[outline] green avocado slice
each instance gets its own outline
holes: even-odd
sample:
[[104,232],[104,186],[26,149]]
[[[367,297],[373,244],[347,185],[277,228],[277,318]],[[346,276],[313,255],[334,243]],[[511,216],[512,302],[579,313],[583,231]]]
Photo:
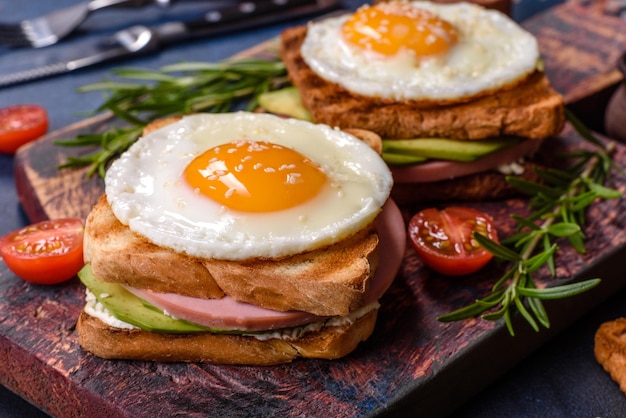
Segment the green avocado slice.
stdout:
[[307,121],[312,121],[311,115],[302,103],[300,94],[296,87],[290,86],[281,89],[269,91],[260,94],[258,98],[258,102],[261,107],[268,112],[279,115],[283,115]]
[[426,161],[428,158],[420,156],[398,153],[385,151],[382,153],[382,157],[385,162],[391,165],[408,165],[417,164]]
[[441,138],[421,138],[417,139],[387,139],[383,140],[383,154],[400,155],[419,157],[426,159],[435,159],[465,162],[470,162],[500,149],[514,145],[519,140],[512,138],[499,138],[484,140],[457,140]]
[[147,306],[146,302],[130,293],[119,284],[106,282],[99,280],[92,274],[91,266],[87,263],[78,274],[80,281],[95,295],[97,300],[116,318],[150,332],[173,333],[215,332],[231,332],[213,329],[165,315],[159,310],[152,306]]

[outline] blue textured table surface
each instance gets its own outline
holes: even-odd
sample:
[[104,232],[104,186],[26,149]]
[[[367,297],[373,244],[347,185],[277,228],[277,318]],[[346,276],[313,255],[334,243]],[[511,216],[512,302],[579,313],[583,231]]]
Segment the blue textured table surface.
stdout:
[[[581,320],[508,372],[457,412],[456,417],[502,416],[511,417],[617,417],[626,415],[626,398],[593,358],[593,335],[602,322],[626,315],[626,293],[620,293]],[[99,93],[80,94],[75,91],[79,86],[103,80],[112,64],[67,75],[0,90],[0,107],[18,103],[37,103],[47,107],[52,131],[81,120],[101,102]],[[127,61],[124,65],[151,68],[186,60],[217,61],[278,35],[283,28],[302,22],[293,21],[271,27],[246,31],[189,43],[149,56]],[[0,235],[28,223],[17,201],[13,177],[13,158],[0,154]],[[35,0],[1,0],[0,5],[0,21],[11,21],[34,16],[52,9],[75,3],[77,0],[57,0],[53,1]],[[46,415],[0,385],[0,417],[37,417]],[[29,51],[15,51],[0,48],[0,72],[39,60],[43,55]],[[554,1],[525,0],[514,5],[514,18],[521,20],[557,2]],[[118,21],[115,14],[111,14],[89,20],[87,26],[97,33],[106,33],[107,22]],[[155,9],[142,10],[142,18],[159,20],[162,12]],[[363,2],[351,0],[344,3],[347,8],[353,9]],[[61,46],[48,51],[62,50]]]

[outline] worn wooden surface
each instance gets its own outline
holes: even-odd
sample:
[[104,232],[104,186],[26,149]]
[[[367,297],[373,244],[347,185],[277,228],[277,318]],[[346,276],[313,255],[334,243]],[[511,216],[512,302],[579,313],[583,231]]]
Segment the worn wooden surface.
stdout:
[[[626,49],[626,22],[622,19],[602,13],[603,9],[599,8],[599,4],[606,3],[601,1],[582,2],[573,1],[552,9],[548,12],[539,14],[525,22],[523,26],[538,37],[540,44],[540,50],[545,60],[546,70],[551,82],[564,97],[567,103],[573,103],[585,99],[594,94],[615,85],[623,77],[617,68],[618,59]],[[602,109],[587,109],[598,112]]]
[[[31,285],[14,278],[4,265],[0,266],[0,382],[55,416],[206,416],[219,411],[219,416],[361,416],[413,412],[425,416],[443,415],[463,402],[549,338],[626,284],[620,272],[621,258],[626,257],[626,202],[622,199],[595,204],[589,215],[587,255],[577,254],[566,245],[558,252],[558,282],[567,282],[599,276],[603,278],[602,285],[588,293],[565,301],[546,304],[552,319],[552,329],[536,334],[521,322],[516,322],[517,337],[511,339],[502,326],[473,320],[448,324],[439,323],[436,317],[484,295],[500,272],[495,265],[463,279],[444,279],[426,269],[408,246],[402,269],[388,293],[384,297],[376,329],[371,338],[345,359],[334,361],[305,360],[275,367],[242,367],[189,364],[158,364],[145,362],[105,361],[82,352],[77,342],[74,326],[83,304],[83,289],[77,280],[51,288]],[[533,19],[527,26],[539,36],[549,76],[570,103],[578,102],[615,83],[609,49],[589,46],[587,60],[568,61],[561,53],[586,48],[589,34],[625,44],[623,21],[617,32],[617,22],[594,17],[585,39],[579,39],[579,28],[587,27],[579,5],[567,5]],[[70,126],[23,150],[16,158],[16,181],[25,212],[34,220],[47,217],[84,216],[102,191],[101,179],[85,180],[83,173],[56,170],[69,151],[52,145],[55,139],[104,127],[110,122],[104,118]],[[473,205],[493,215],[503,236],[511,231],[510,213],[524,214],[528,203],[522,198]],[[557,149],[580,146],[580,140],[569,127],[560,138],[550,143]],[[619,145],[615,161],[626,167],[626,150]],[[408,219],[419,207],[403,207],[404,216]],[[613,185],[624,192],[626,184],[623,178]],[[555,154],[546,150],[545,158],[553,158]],[[593,61],[593,66],[578,64]],[[580,91],[582,82],[588,92]]]

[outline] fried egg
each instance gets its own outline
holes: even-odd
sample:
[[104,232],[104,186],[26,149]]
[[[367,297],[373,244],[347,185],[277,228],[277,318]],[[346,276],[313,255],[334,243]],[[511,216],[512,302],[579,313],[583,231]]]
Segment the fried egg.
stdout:
[[535,38],[503,13],[470,3],[439,4],[422,1],[391,1],[372,6],[365,5],[352,14],[330,18],[309,24],[306,37],[301,48],[301,55],[310,68],[324,79],[336,83],[356,94],[395,100],[458,101],[516,84],[535,71],[539,55],[538,45]]
[[222,114],[203,114],[191,115],[142,137],[111,165],[105,178],[106,195],[116,217],[132,230],[158,245],[193,256],[232,260],[255,258],[276,258],[314,249],[337,242],[370,224],[375,218],[389,195],[392,184],[391,174],[379,155],[366,144],[348,133],[322,125],[264,114],[237,112]]

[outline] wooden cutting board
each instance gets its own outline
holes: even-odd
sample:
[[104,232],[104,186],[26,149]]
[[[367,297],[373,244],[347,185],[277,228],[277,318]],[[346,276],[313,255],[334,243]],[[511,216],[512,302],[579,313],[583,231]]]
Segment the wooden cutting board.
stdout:
[[[83,287],[75,280],[53,288],[32,286],[14,278],[4,265],[0,266],[0,348],[0,382],[52,415],[67,417],[102,416],[114,417],[161,416],[336,416],[395,415],[401,412],[433,417],[446,414],[464,402],[566,326],[624,286],[619,260],[626,256],[626,203],[623,199],[597,203],[589,212],[587,254],[581,255],[564,245],[558,255],[558,284],[601,276],[602,284],[588,293],[570,299],[546,303],[553,327],[536,334],[521,321],[515,321],[517,336],[512,339],[501,325],[472,320],[448,324],[437,322],[436,317],[485,295],[500,271],[494,265],[470,277],[450,280],[424,270],[418,257],[408,247],[400,273],[384,298],[375,333],[351,355],[339,361],[306,360],[273,367],[241,367],[192,364],[164,364],[103,360],[82,352],[77,342],[74,326],[83,305]],[[613,65],[621,51],[626,49],[626,26],[621,20],[593,12],[581,5],[570,2],[531,19],[525,26],[538,36],[550,78],[569,103],[596,115],[601,107],[589,106],[584,102],[612,88],[620,78]],[[54,140],[110,127],[111,119],[102,115],[50,134],[44,139],[20,151],[15,160],[15,176],[20,200],[31,221],[68,216],[84,217],[103,190],[100,178],[85,179],[84,172],[56,170],[70,152],[83,153],[88,150],[70,150],[54,146]],[[503,236],[511,232],[510,213],[525,214],[527,201],[518,198],[472,205],[493,215]],[[568,126],[561,136],[550,143],[559,150],[580,147],[580,139]],[[614,158],[622,167],[626,167],[626,150],[620,145]],[[416,205],[401,207],[406,220],[419,209]],[[249,53],[256,54],[276,47],[270,42]],[[620,178],[613,186],[626,191],[626,181]],[[550,281],[545,272],[539,274],[539,281]]]

